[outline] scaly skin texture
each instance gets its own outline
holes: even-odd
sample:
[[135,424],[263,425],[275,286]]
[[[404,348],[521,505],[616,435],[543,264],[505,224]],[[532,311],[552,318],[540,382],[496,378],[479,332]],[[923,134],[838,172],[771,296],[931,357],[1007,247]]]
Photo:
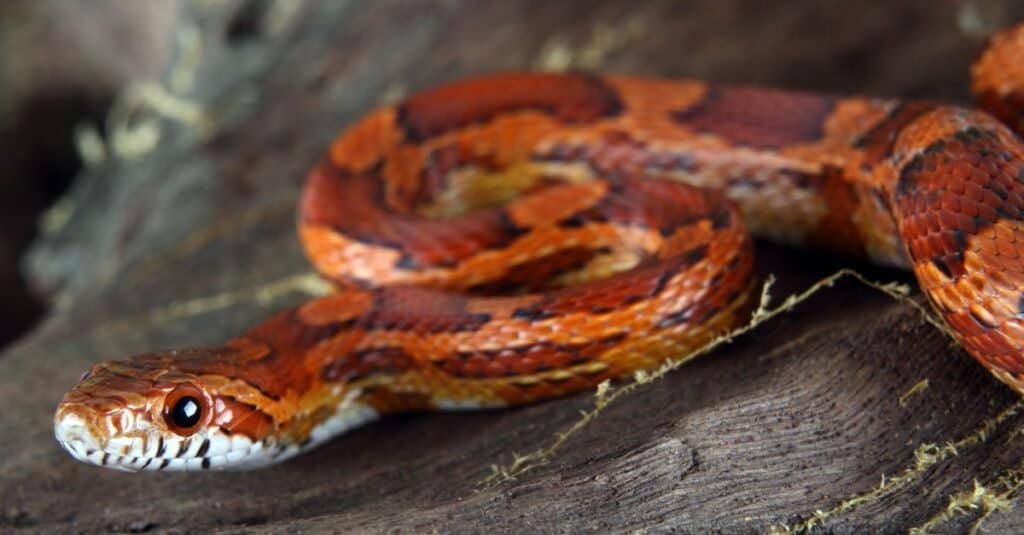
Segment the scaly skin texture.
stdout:
[[[747,228],[759,236],[913,269],[926,295],[968,353],[1014,389],[1024,393],[1024,232],[1024,147],[1010,129],[983,112],[930,103],[827,96],[691,82],[626,77],[523,73],[478,78],[418,93],[397,106],[377,109],[344,133],[310,174],[299,209],[299,233],[312,264],[340,286],[337,293],[280,313],[222,347],[146,355],[96,365],[66,397],[55,414],[57,439],[78,459],[126,470],[248,468],[279,461],[372,418],[400,411],[516,405],[567,394],[683,356],[744,319],[749,303],[752,250]],[[1024,47],[1020,29],[995,37],[973,71],[979,101],[1012,125],[1019,125],[1021,63],[1012,60]]]

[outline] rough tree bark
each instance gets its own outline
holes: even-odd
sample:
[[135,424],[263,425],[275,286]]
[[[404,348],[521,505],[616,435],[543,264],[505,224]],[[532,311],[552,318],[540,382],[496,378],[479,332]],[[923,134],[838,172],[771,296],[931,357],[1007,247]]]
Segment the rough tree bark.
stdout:
[[[1024,405],[919,316],[913,307],[849,281],[828,289],[734,342],[618,400],[572,437],[542,466],[491,487],[480,485],[495,465],[509,465],[515,455],[546,446],[594,403],[590,393],[506,412],[408,415],[372,424],[286,464],[256,473],[123,474],[79,464],[61,452],[51,436],[51,412],[64,391],[92,361],[152,349],[215,343],[304,296],[279,282],[309,271],[294,234],[292,208],[304,175],[336,132],[375,104],[430,84],[497,70],[570,67],[772,85],[828,92],[938,98],[966,103],[966,77],[978,35],[978,12],[993,26],[1012,22],[1010,11],[949,0],[837,3],[784,1],[762,12],[739,0],[669,1],[353,1],[343,2],[194,2],[182,14],[179,50],[160,90],[135,91],[117,130],[63,205],[67,223],[38,243],[26,265],[39,287],[63,289],[57,306],[42,328],[0,358],[0,531],[17,528],[45,532],[162,531],[588,531],[758,532],[815,525],[827,532],[901,532],[922,524],[936,532],[961,532],[991,511],[981,527],[992,532],[1011,531],[1024,518],[1018,494],[1024,468]],[[765,245],[759,248],[760,273],[779,275],[778,296],[798,291],[849,262]],[[911,282],[906,274],[857,265],[874,278]]]

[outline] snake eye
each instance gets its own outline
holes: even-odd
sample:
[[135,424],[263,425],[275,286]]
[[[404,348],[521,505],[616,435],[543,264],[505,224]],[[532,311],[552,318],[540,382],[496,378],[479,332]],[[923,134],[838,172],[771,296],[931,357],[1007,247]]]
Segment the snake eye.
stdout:
[[201,409],[197,399],[187,396],[178,400],[171,412],[171,419],[176,426],[183,428],[191,428],[199,422],[201,414]]
[[198,388],[192,385],[184,384],[177,387],[168,394],[164,403],[164,419],[169,429],[180,435],[185,436],[191,435],[200,428],[200,424],[209,420],[209,405],[208,397]]

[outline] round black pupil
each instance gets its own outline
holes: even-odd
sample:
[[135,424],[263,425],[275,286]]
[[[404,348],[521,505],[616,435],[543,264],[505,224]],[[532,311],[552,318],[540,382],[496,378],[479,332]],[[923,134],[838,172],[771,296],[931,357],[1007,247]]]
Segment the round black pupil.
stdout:
[[176,402],[172,412],[172,419],[175,425],[184,428],[192,427],[198,423],[201,411],[198,401],[192,397],[183,397]]

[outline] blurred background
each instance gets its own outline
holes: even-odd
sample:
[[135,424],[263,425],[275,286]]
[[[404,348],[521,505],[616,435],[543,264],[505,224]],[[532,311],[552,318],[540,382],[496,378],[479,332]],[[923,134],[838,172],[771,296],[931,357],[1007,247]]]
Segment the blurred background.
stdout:
[[88,4],[58,0],[6,0],[0,3],[0,152],[0,293],[0,349],[18,337],[39,320],[58,290],[40,283],[22,270],[21,256],[40,228],[60,222],[60,205],[47,212],[68,188],[82,164],[79,147],[84,140],[82,126],[90,123],[102,130],[104,118],[117,92],[130,83],[158,77],[169,59],[173,44],[173,30],[181,3],[177,0],[91,0]]

